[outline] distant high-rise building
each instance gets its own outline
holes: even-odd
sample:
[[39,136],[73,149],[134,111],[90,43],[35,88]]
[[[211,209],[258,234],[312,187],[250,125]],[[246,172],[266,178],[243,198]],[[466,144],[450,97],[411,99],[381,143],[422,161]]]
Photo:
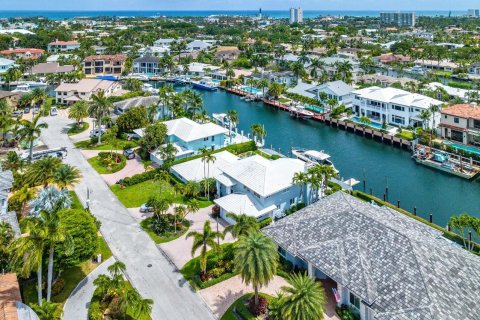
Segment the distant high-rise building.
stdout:
[[467,16],[472,17],[480,17],[480,10],[478,9],[468,9],[467,14]]
[[263,15],[262,17],[262,10],[260,7],[259,12],[258,16],[260,20],[261,18],[262,20]]
[[303,12],[302,8],[298,7],[300,8],[291,8],[290,11],[290,18],[289,20],[291,24],[294,23],[302,23],[303,21]]
[[380,16],[382,23],[387,24],[391,24],[396,25],[402,27],[414,27],[416,22],[416,17],[414,12],[381,12]]

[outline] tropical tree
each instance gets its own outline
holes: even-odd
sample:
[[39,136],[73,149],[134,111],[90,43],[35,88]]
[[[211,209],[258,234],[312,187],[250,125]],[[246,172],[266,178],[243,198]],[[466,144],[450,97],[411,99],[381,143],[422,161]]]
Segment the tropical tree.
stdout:
[[428,124],[431,116],[430,112],[427,110],[422,110],[419,115],[419,117],[422,121],[422,124],[425,131],[428,127]]
[[15,238],[15,233],[9,223],[0,220],[0,269],[2,272],[9,271],[11,266],[11,255],[9,247]]
[[35,312],[39,318],[41,320],[55,320],[60,319],[57,310],[59,304],[57,303],[50,302],[44,299],[42,299],[42,304],[32,304],[32,308]]
[[186,237],[187,238],[193,237],[193,243],[191,253],[193,257],[198,249],[200,249],[200,266],[202,275],[205,279],[207,270],[207,251],[209,247],[218,252],[222,249],[215,240],[217,238],[223,238],[224,237],[223,233],[217,232],[212,230],[209,219],[204,223],[203,232],[193,231],[189,232]]
[[254,296],[254,302],[255,306],[258,306],[259,300],[259,288],[268,284],[273,278],[276,273],[278,264],[278,256],[277,247],[271,239],[259,232],[252,232],[245,236],[242,236],[234,245],[235,250],[234,259],[235,271],[239,273],[243,281],[247,285],[252,284],[255,293]]
[[30,209],[29,216],[39,217],[42,211],[50,213],[59,211],[59,210],[71,207],[72,203],[72,200],[68,190],[64,189],[60,190],[53,186],[48,186],[40,191],[35,199],[29,203]]
[[58,167],[58,168],[54,175],[53,180],[53,181],[58,187],[62,189],[70,187],[72,187],[74,183],[78,183],[80,179],[82,176],[79,170],[76,168],[67,164],[63,164]]
[[272,82],[269,87],[268,91],[268,95],[275,98],[276,99],[278,99],[279,96],[282,95],[285,89],[284,85],[277,82]]
[[6,136],[14,121],[13,120],[11,116],[12,116],[12,109],[10,105],[6,99],[2,99],[1,101],[0,99],[0,129],[2,133],[3,141],[3,145],[5,145],[6,141]]
[[359,119],[362,124],[367,125],[367,126],[371,124],[371,119],[366,116],[361,116]]
[[257,82],[257,86],[262,90],[262,97],[266,96],[265,95],[265,89],[269,89],[268,88],[270,84],[270,83],[267,78],[262,78]]
[[231,109],[226,112],[226,115],[229,120],[229,137],[230,145],[232,142],[232,126],[236,126],[239,122],[238,111],[233,109]]
[[40,137],[42,128],[43,129],[49,128],[46,123],[38,123],[39,119],[40,119],[40,115],[38,115],[32,119],[32,121],[25,120],[20,120],[21,129],[19,130],[20,140],[29,143],[29,162],[32,162],[33,152],[33,146],[36,139]]
[[40,109],[42,110],[42,114],[45,115],[45,101],[48,97],[48,95],[46,91],[44,89],[40,88],[35,88],[31,93],[33,102],[40,105]]
[[302,202],[304,201],[303,194],[305,187],[305,186],[308,182],[309,177],[308,176],[305,172],[296,172],[293,177],[292,180],[293,184],[299,184],[300,186],[300,193],[299,197]]
[[113,106],[112,102],[108,99],[103,90],[91,96],[92,101],[89,107],[89,114],[93,115],[97,119],[98,135],[98,144],[101,144],[102,130],[102,121],[104,117],[108,116]]
[[4,76],[6,82],[7,82],[9,90],[12,82],[18,81],[22,76],[23,74],[21,70],[17,67],[10,67],[6,72]]
[[302,320],[323,319],[323,313],[326,302],[325,292],[320,283],[309,277],[307,274],[295,273],[290,275],[287,279],[289,286],[284,286],[280,289],[286,294],[280,297],[280,307],[282,319],[287,320]]
[[31,188],[27,185],[24,185],[12,195],[9,200],[10,203],[17,203],[19,206],[19,212],[22,216],[25,212],[26,204],[32,200],[34,199],[37,194],[35,188]]
[[480,235],[480,218],[478,218],[471,216],[466,213],[463,213],[458,216],[454,216],[450,217],[448,224],[449,228],[454,232],[460,235],[463,240],[464,248],[470,251],[474,249],[475,242],[469,238],[469,233],[473,232],[476,233],[477,237]]
[[236,215],[236,214],[230,212],[225,215],[234,221],[234,223],[227,226],[224,230],[224,234],[230,232],[234,238],[238,238],[242,236],[246,236],[251,233],[259,231],[259,226],[256,218],[245,214]]
[[432,127],[435,128],[436,126],[435,119],[437,112],[439,112],[441,109],[442,108],[438,105],[431,105],[429,109],[428,109],[432,117]]
[[216,160],[216,158],[212,150],[207,150],[207,151],[204,157],[202,155],[202,161],[206,163],[207,165],[207,175],[205,181],[207,191],[206,193],[209,198],[210,196],[210,182],[209,184],[210,176],[210,164],[215,162]]
[[264,138],[265,138],[267,134],[265,129],[263,125],[259,123],[254,123],[256,124],[252,124],[250,128],[251,129],[254,136],[263,146],[264,143]]
[[72,119],[76,121],[76,124],[79,128],[81,125],[81,121],[82,123],[83,119],[88,117],[89,115],[89,105],[87,101],[83,100],[82,100],[73,104],[69,109],[69,119]]
[[61,165],[61,160],[56,157],[47,157],[38,160],[32,164],[28,167],[25,173],[25,178],[29,185],[30,186],[42,186],[46,187],[54,181],[54,177]]

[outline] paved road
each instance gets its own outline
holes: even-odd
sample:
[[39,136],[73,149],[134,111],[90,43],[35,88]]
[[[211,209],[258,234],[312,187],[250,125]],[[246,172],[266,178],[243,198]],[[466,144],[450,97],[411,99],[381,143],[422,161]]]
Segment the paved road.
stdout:
[[79,184],[75,186],[75,190],[81,201],[86,202],[87,187],[91,191],[90,204],[91,211],[101,222],[101,231],[116,259],[125,263],[127,268],[126,275],[133,285],[144,298],[154,299],[152,314],[153,319],[171,320],[190,319],[215,319],[200,296],[195,292],[191,288],[181,275],[156,246],[146,233],[139,226],[137,222],[113,194],[100,176],[88,163],[77,148],[76,150],[66,134],[70,120],[58,116],[44,118],[50,127],[42,132],[42,138],[51,148],[60,147],[67,147],[68,155],[64,162],[76,166],[82,172],[83,178]]
[[88,312],[89,304],[93,296],[95,289],[93,282],[99,275],[104,274],[108,274],[107,268],[115,262],[115,257],[111,257],[105,261],[90,273],[81,281],[70,295],[65,304],[63,310],[63,319],[88,319]]

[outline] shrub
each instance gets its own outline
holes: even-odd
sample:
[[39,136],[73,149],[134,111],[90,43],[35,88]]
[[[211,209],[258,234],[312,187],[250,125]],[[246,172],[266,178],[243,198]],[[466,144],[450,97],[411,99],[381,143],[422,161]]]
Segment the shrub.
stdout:
[[272,219],[273,218],[269,217],[268,218],[261,221],[257,223],[260,229],[265,227],[271,224],[272,223]]
[[209,271],[209,276],[212,278],[217,278],[224,274],[225,273],[225,269],[221,267],[216,267],[218,268],[214,268]]
[[[251,313],[255,316],[257,316],[265,314],[267,310],[268,306],[268,302],[266,298],[262,296],[259,296],[259,298],[258,305],[255,305],[255,297],[254,295],[250,298],[249,303],[249,309]],[[243,317],[248,320],[248,316],[247,318]]]
[[55,296],[59,294],[63,289],[65,285],[65,283],[64,279],[60,277],[54,282],[52,286],[52,290],[51,292],[52,296]]
[[244,153],[249,151],[253,151],[258,150],[254,141],[249,141],[243,143],[230,145],[225,148],[228,151],[236,155]]
[[96,300],[92,300],[89,305],[88,315],[88,319],[91,320],[103,320],[103,313],[101,310],[100,306],[100,302]]
[[159,169],[155,169],[155,170],[148,171],[143,173],[132,175],[134,176],[124,178],[122,182],[123,185],[129,187],[127,186],[132,186],[152,179],[154,178],[156,174],[158,174],[160,170]]

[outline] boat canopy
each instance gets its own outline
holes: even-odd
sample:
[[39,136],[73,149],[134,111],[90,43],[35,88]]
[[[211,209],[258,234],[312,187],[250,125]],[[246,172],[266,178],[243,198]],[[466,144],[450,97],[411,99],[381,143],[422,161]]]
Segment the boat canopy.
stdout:
[[314,159],[316,159],[322,161],[326,160],[330,158],[330,155],[327,154],[323,152],[314,150],[309,150],[304,153],[304,154]]

